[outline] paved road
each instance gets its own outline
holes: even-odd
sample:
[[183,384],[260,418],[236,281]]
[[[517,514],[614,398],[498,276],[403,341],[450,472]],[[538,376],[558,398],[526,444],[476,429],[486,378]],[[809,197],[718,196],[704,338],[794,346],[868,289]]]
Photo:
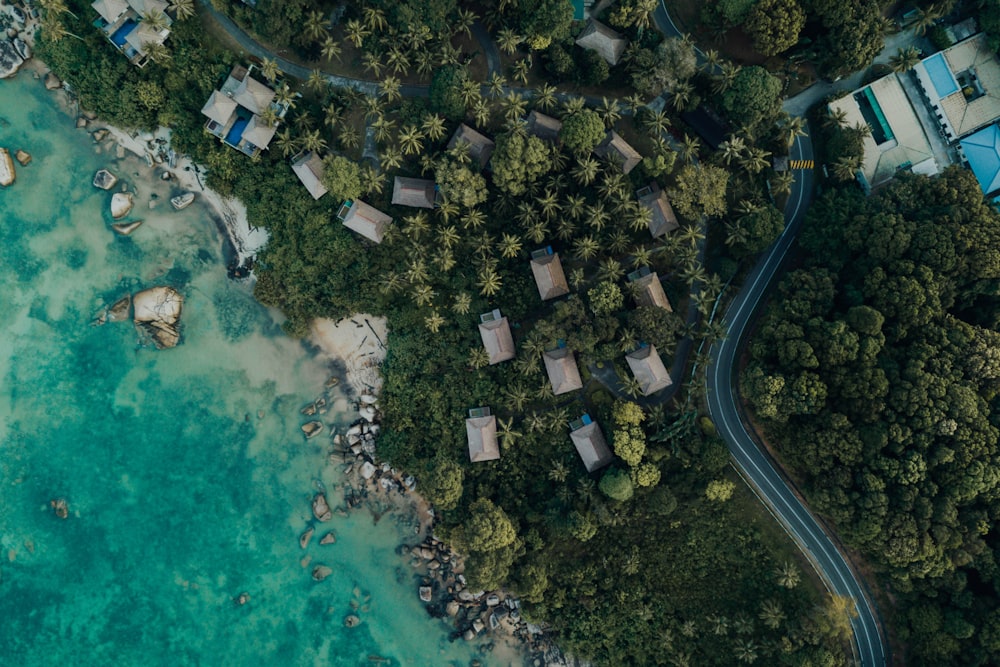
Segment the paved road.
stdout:
[[[727,442],[739,472],[811,562],[831,592],[854,599],[858,615],[853,621],[855,660],[864,667],[880,667],[887,664],[887,651],[881,630],[881,621],[867,588],[838,547],[833,537],[829,535],[780,473],[752,430],[743,422],[736,385],[741,345],[756,312],[797,236],[810,201],[812,189],[812,171],[799,171],[796,186],[785,210],[787,223],[785,231],[751,273],[726,313],[727,338],[713,346],[710,352],[711,361],[707,373],[709,411],[721,435]],[[799,139],[792,152],[792,159],[813,159],[810,141]]]

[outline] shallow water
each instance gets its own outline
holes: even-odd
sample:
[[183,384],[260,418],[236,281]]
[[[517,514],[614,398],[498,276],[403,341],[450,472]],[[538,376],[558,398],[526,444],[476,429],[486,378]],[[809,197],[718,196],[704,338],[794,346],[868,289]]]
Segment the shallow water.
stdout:
[[[395,665],[467,665],[477,648],[448,640],[448,627],[428,617],[416,596],[416,580],[394,549],[414,529],[408,518],[392,517],[375,524],[367,511],[321,525],[305,553],[297,539],[311,518],[310,499],[319,480],[327,487],[332,505],[343,498],[338,468],[326,464],[326,435],[303,443],[298,408],[319,394],[328,372],[301,344],[282,336],[271,314],[254,302],[246,287],[225,280],[221,237],[198,202],[181,213],[169,210],[167,191],[141,162],[97,153],[86,131],[75,129],[40,83],[25,73],[0,83],[0,146],[30,151],[34,162],[19,169],[15,186],[0,190],[0,620],[0,663],[15,665],[363,665],[371,654],[386,657]],[[130,322],[89,325],[99,308],[127,293],[158,284],[174,285],[185,297],[181,346],[160,352],[142,344]],[[118,237],[110,230],[109,195],[89,185],[95,170],[106,166],[139,192],[131,218],[146,221],[130,238]],[[332,566],[334,575],[319,584],[308,573],[318,561]],[[48,505],[59,496],[69,501],[70,518],[60,521]],[[342,625],[355,603],[362,625],[349,630]],[[337,531],[337,544],[322,547],[317,540],[328,528]],[[152,187],[160,189],[157,209],[147,209]],[[240,608],[232,599],[245,590],[252,600]],[[326,422],[347,421],[351,416],[327,413]]]

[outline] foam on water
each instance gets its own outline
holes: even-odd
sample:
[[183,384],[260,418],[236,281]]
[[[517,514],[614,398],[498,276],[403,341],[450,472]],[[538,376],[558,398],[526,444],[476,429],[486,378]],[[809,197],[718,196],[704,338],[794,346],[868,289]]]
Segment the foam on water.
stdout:
[[[393,550],[415,526],[399,516],[376,523],[363,511],[317,526],[317,535],[304,553],[296,539],[311,519],[310,498],[321,482],[336,505],[344,492],[337,469],[326,464],[326,437],[303,443],[298,408],[319,393],[327,373],[298,342],[282,336],[270,313],[255,303],[246,288],[226,280],[221,255],[222,242],[206,211],[197,204],[182,212],[169,211],[166,186],[151,180],[140,161],[97,154],[88,134],[76,130],[39,83],[25,73],[0,84],[0,146],[30,151],[34,158],[11,188],[0,189],[0,612],[0,663],[23,665],[361,665],[377,654],[397,665],[466,665],[477,652],[474,646],[449,641],[446,625],[428,617],[418,599],[412,572]],[[164,352],[141,346],[131,322],[89,326],[100,305],[158,283],[176,286],[185,296],[181,346]],[[108,194],[89,185],[95,170],[106,166],[139,191],[131,218],[146,221],[130,238],[117,237],[109,228]],[[321,584],[311,581],[310,570],[318,561],[332,566],[335,574]],[[70,518],[58,520],[47,503],[58,496],[68,499]],[[329,528],[337,532],[337,544],[321,547],[317,538]],[[362,624],[346,629],[342,619],[357,606]],[[231,600],[243,590],[253,599],[241,608]],[[152,188],[160,188],[158,208],[147,206]],[[351,416],[327,414],[326,421],[347,421]]]

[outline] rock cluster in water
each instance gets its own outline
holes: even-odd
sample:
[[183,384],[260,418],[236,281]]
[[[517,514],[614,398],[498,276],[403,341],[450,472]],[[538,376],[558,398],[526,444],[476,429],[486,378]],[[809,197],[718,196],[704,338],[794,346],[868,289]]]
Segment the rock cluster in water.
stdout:
[[177,327],[183,306],[183,296],[176,290],[171,287],[159,286],[139,292],[133,297],[134,315],[134,324],[149,334],[158,349],[173,348],[179,341],[180,335]]

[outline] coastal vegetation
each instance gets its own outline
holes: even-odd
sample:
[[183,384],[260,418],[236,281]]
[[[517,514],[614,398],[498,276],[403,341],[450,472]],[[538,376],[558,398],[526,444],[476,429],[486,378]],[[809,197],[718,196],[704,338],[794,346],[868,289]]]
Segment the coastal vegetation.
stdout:
[[1000,310],[996,287],[1000,278],[1000,216],[985,200],[972,172],[954,167],[934,179],[904,174],[869,199],[851,187],[829,191],[811,208],[800,241],[802,251],[794,268],[782,281],[749,346],[750,359],[742,378],[742,392],[785,463],[796,473],[811,504],[831,519],[838,533],[870,562],[895,602],[892,621],[907,652],[906,665],[989,665],[1000,652],[1000,589],[997,582],[998,467]]
[[[251,222],[267,229],[271,241],[257,260],[256,297],[286,313],[288,333],[303,337],[312,319],[372,311],[389,316],[391,339],[383,373],[381,456],[411,473],[438,511],[436,531],[466,553],[466,575],[474,586],[507,586],[522,597],[526,617],[547,623],[563,646],[606,665],[770,663],[807,666],[844,664],[850,616],[844,601],[821,594],[785,537],[728,466],[728,452],[709,419],[698,416],[704,384],[689,364],[679,364],[673,399],[649,398],[624,366],[624,355],[650,342],[668,362],[686,345],[703,350],[723,332],[711,318],[719,294],[783,229],[783,217],[767,192],[788,193],[791,177],[772,171],[768,157],[784,154],[802,126],[780,114],[780,81],[761,67],[697,66],[691,41],[662,38],[648,27],[649,3],[619,3],[636,46],[616,69],[624,98],[587,99],[565,85],[598,85],[610,75],[609,63],[574,44],[569,2],[502,3],[484,17],[504,51],[516,58],[508,73],[477,79],[458,45],[476,20],[470,8],[447,2],[369,2],[349,9],[333,27],[314,3],[258,1],[257,9],[217,2],[263,38],[318,66],[343,58],[358,76],[379,81],[377,95],[332,85],[319,73],[297,83],[267,59],[254,69],[291,107],[266,154],[251,160],[205,133],[201,106],[239,57],[207,42],[197,16],[175,22],[165,51],[141,70],[130,66],[87,21],[87,6],[73,2],[73,13],[46,9],[76,40],[51,29],[41,35],[37,52],[73,89],[83,107],[127,128],[171,127],[172,145],[208,168],[207,185],[245,202]],[[588,474],[568,436],[568,423],[586,413],[601,426],[616,456],[609,468]],[[496,417],[502,455],[498,461],[469,463],[464,421],[469,408],[490,407]],[[360,198],[395,218],[378,246],[351,233],[335,218],[343,200]],[[516,358],[491,366],[477,329],[480,314],[496,309],[513,324]],[[531,251],[550,249],[561,257],[569,293],[550,302],[541,299],[529,265]],[[679,114],[704,104],[714,107],[734,129],[716,151],[702,146]],[[561,345],[574,352],[584,389],[554,396],[541,355]],[[650,211],[636,200],[636,191],[653,184],[667,193],[681,219],[677,231],[652,237]],[[433,178],[440,198],[434,210],[392,205],[394,176]],[[289,168],[288,159],[304,150],[323,155],[325,199],[313,200]],[[640,304],[630,272],[655,271],[673,308]],[[639,150],[635,168],[592,154],[612,129]],[[488,172],[465,141],[448,141],[462,123],[496,142]],[[542,139],[523,120],[533,110],[563,123],[555,138]],[[406,77],[428,83],[427,98],[402,95]],[[672,90],[663,111],[645,106],[651,95]]]

